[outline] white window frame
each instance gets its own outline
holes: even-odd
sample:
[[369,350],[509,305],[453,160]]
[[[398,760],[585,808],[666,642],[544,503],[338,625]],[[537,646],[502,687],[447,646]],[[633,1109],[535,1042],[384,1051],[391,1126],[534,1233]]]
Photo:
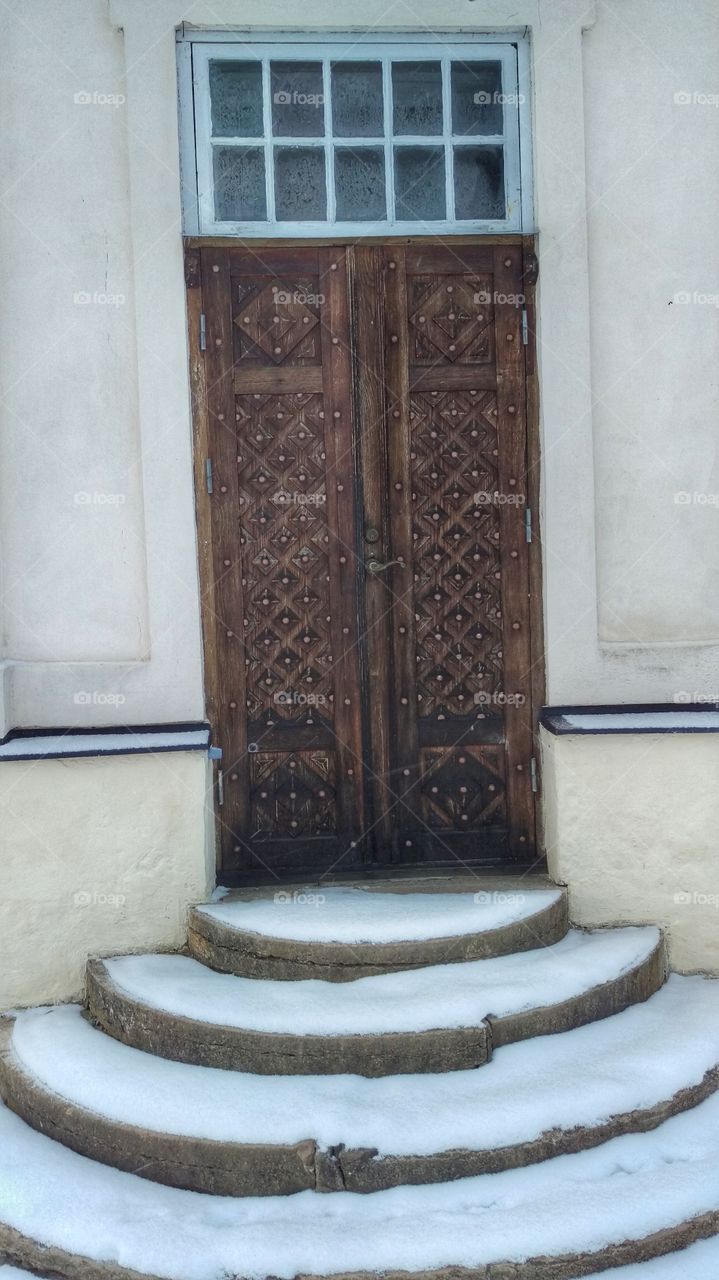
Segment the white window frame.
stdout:
[[[425,36],[414,33],[389,34],[379,42],[376,36],[307,33],[278,34],[206,33],[191,31],[177,35],[184,232],[194,236],[252,238],[307,238],[528,233],[532,228],[529,138],[528,45],[526,37],[509,35]],[[209,79],[211,61],[261,61],[266,98],[269,93],[269,60],[322,62],[325,98],[325,135],[318,138],[272,137],[269,120],[270,101],[265,102],[265,128],[262,138],[213,138],[211,132]],[[434,221],[384,219],[346,222],[334,221],[334,144],[356,148],[384,147],[388,213],[394,206],[394,147],[439,145],[445,152],[447,219]],[[384,81],[384,134],[383,138],[333,138],[329,84],[331,61],[381,61]],[[214,215],[212,150],[218,144],[264,148],[268,220],[260,222],[216,221]],[[273,152],[275,147],[316,147],[324,152],[329,216],[327,221],[275,221],[273,194]],[[451,61],[502,63],[502,91],[511,100],[503,105],[504,132],[497,135],[453,135],[451,131],[450,68]],[[392,137],[392,61],[441,61],[444,87],[444,130],[443,134]],[[454,217],[454,146],[503,146],[506,218],[499,220],[459,220]]]

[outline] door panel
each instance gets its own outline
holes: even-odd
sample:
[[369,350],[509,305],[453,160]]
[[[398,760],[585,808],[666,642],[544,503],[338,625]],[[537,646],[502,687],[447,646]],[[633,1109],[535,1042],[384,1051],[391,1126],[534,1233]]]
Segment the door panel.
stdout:
[[401,863],[451,866],[526,863],[533,857],[532,732],[528,562],[525,523],[527,473],[524,368],[521,319],[521,246],[484,244],[201,249],[201,270],[207,346],[204,371],[213,484],[210,502],[213,582],[207,585],[217,672],[214,682],[215,736],[223,751],[223,802],[219,810],[224,877],[228,880],[284,874],[325,873]]
[[533,803],[530,772],[532,746],[529,639],[529,584],[525,523],[527,466],[520,295],[521,251],[518,247],[438,248],[384,251],[386,283],[390,541],[392,556],[404,562],[390,571],[393,602],[389,637],[395,674],[395,791],[403,798],[395,823],[395,856],[414,861],[447,862],[523,858],[533,844]]
[[301,248],[260,253],[206,248],[201,255],[206,326],[209,427],[213,466],[212,532],[219,683],[217,736],[223,751],[223,801],[220,811],[224,871],[228,874],[343,868],[359,856],[363,823],[357,589],[354,555],[353,452],[347,258],[343,250]]

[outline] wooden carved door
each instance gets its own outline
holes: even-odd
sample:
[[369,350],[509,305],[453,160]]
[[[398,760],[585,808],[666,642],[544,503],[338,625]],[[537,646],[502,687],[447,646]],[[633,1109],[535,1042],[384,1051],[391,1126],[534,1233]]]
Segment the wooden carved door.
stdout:
[[429,245],[409,246],[204,248],[188,252],[188,284],[201,286],[189,315],[203,320],[204,354],[193,354],[195,412],[207,457],[200,460],[207,508],[205,640],[209,709],[222,758],[219,816],[224,879],[352,872],[399,863],[454,867],[530,863],[534,848],[528,556],[525,529],[527,471],[520,245]]

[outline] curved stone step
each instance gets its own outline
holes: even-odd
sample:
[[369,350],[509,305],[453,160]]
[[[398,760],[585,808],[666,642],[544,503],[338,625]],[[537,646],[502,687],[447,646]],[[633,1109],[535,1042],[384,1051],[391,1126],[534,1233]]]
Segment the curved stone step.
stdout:
[[719,1275],[719,1236],[713,1236],[707,1239],[700,1240],[678,1252],[673,1252],[642,1262],[608,1270],[589,1276],[586,1280],[716,1280]]
[[500,886],[462,877],[449,890],[446,881],[398,881],[390,886],[308,886],[303,888],[239,890],[190,912],[188,938],[191,955],[214,969],[247,977],[297,980],[307,978],[346,981],[369,975],[440,964],[460,962],[519,952],[555,943],[565,935],[568,927],[566,891],[555,888],[531,888],[522,880]]
[[572,930],[559,943],[535,952],[361,978],[345,984],[308,980],[293,983],[220,974],[183,955],[126,956],[88,963],[87,998],[90,1012],[109,1033],[134,1046],[166,1058],[263,1074],[357,1074],[374,1076],[398,1073],[437,1072],[474,1067],[488,1060],[494,1045],[564,1030],[607,1016],[650,996],[665,978],[664,948],[659,930],[647,927],[587,932]]
[[719,1086],[719,981],[672,976],[662,990],[645,1002],[599,1023],[501,1049],[484,1070],[454,1073],[449,1088],[446,1076],[424,1075],[365,1079],[356,1076],[260,1077],[173,1062],[126,1047],[91,1026],[77,1005],[27,1011],[0,1030],[0,1092],[12,1109],[36,1128],[85,1155],[168,1185],[223,1195],[280,1195],[307,1189],[369,1192],[397,1185],[436,1182],[520,1166],[593,1146],[621,1133],[645,1131],[705,1098]]
[[216,1280],[223,1275],[262,1278],[382,1276],[383,1280],[422,1279],[448,1268],[457,1280],[570,1280],[679,1249],[719,1230],[719,1094],[671,1120],[649,1133],[625,1135],[596,1148],[524,1168],[428,1186],[400,1187],[366,1196],[328,1196],[309,1191],[293,1197],[227,1199],[166,1187],[88,1160],[35,1131],[3,1106],[0,1112],[0,1251],[20,1266],[78,1280],[125,1280],[141,1274],[171,1280]]

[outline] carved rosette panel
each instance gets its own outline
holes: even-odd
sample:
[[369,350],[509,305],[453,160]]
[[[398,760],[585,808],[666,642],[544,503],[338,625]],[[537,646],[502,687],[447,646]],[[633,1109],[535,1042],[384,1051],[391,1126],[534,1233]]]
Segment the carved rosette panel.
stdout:
[[333,699],[328,549],[324,425],[321,395],[299,394],[236,396],[238,449],[239,527],[245,602],[244,634],[248,719],[261,721],[332,719]]
[[494,357],[494,320],[491,278],[478,276],[435,276],[411,275],[408,281],[408,313],[410,340],[410,360],[417,365],[430,364],[484,365],[492,362]]
[[501,597],[499,555],[499,509],[494,499],[497,486],[497,409],[495,392],[454,392],[414,394],[410,411],[411,435],[412,527],[415,598],[418,715],[422,718],[475,717],[479,706],[502,687]]
[[250,798],[251,830],[254,836],[281,834],[287,837],[332,834],[336,828],[336,804],[333,753],[319,751],[307,752],[264,752],[251,756]]
[[425,821],[430,828],[459,831],[471,831],[487,825],[502,825],[506,820],[506,803],[504,773],[504,753],[502,748],[482,746],[460,746],[449,751],[442,749],[428,749],[421,752],[422,796]]

